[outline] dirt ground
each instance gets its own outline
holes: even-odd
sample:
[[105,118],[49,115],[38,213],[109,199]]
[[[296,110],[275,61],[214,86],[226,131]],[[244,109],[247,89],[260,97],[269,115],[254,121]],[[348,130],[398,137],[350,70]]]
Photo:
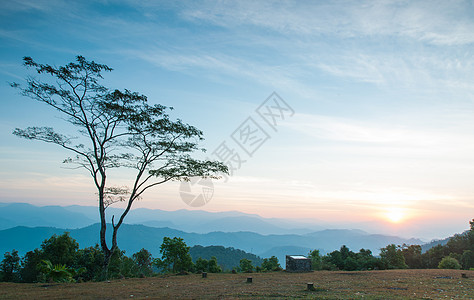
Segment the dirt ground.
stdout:
[[[175,275],[145,278],[114,280],[107,282],[99,282],[48,284],[39,283],[35,284],[0,283],[0,299],[203,299],[268,298],[279,299],[285,298],[324,299],[404,299],[408,298],[427,299],[474,299],[474,271],[450,270],[389,270],[387,271],[365,271],[359,272],[325,271],[306,273],[288,273],[284,272],[241,274],[210,274],[205,278],[198,274],[184,275]],[[307,283],[313,283],[315,290],[307,291]],[[247,277],[252,277],[252,283],[247,283]],[[468,277],[463,278],[462,274]]]

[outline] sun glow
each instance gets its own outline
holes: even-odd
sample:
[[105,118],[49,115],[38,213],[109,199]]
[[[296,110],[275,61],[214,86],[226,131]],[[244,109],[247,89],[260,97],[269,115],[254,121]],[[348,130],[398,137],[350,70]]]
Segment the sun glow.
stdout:
[[398,208],[390,208],[385,212],[385,216],[388,220],[389,221],[393,223],[398,223],[402,221],[404,219],[405,215],[405,214],[402,209]]

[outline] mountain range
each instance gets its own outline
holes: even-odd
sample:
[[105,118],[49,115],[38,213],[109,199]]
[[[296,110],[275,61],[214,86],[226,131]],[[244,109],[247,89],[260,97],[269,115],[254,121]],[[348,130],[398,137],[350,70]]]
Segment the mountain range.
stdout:
[[[210,212],[198,210],[187,210],[167,211],[156,209],[137,208],[130,211],[126,219],[127,224],[139,224],[158,228],[167,227],[188,232],[205,233],[216,231],[230,232],[249,231],[261,234],[302,234],[324,229],[323,227],[299,221],[273,218],[264,218],[255,214],[246,214],[238,211],[218,212]],[[36,227],[40,226],[76,229],[88,226],[98,222],[98,207],[74,205],[70,206],[36,206],[24,203],[0,203],[0,230],[20,226]],[[122,210],[110,206],[107,210],[109,223],[112,215],[119,215]]]
[[[313,249],[318,249],[324,254],[340,248],[344,244],[355,252],[362,248],[369,249],[375,254],[379,253],[380,248],[392,243],[397,244],[423,244],[420,239],[407,239],[394,236],[367,233],[361,230],[335,229],[314,230],[301,226],[305,224],[295,224],[293,228],[285,225],[286,220],[268,219],[239,212],[227,212],[213,213],[202,211],[191,211],[183,210],[170,212],[161,210],[134,209],[127,218],[128,224],[123,224],[119,232],[118,241],[120,248],[130,255],[144,248],[150,251],[154,257],[159,257],[159,248],[165,236],[183,238],[188,245],[217,246],[231,247],[258,255],[264,258],[276,255],[282,263],[286,254],[306,254]],[[39,247],[42,241],[54,234],[61,234],[67,230],[82,248],[99,243],[99,224],[94,222],[96,207],[72,206],[65,207],[55,206],[39,207],[22,203],[2,203],[0,207],[0,239],[0,254],[15,249],[22,254]],[[109,210],[110,215],[119,211]]]

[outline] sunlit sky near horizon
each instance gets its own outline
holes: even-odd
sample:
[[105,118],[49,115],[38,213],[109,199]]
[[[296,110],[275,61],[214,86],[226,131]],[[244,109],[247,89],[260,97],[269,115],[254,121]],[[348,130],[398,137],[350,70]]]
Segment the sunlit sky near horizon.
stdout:
[[[11,134],[14,128],[41,125],[65,128],[59,116],[44,106],[20,95],[7,82],[20,82],[31,73],[22,66],[22,57],[29,56],[42,63],[64,65],[79,55],[114,68],[113,72],[106,74],[104,82],[109,87],[137,91],[148,96],[151,102],[175,107],[172,115],[203,130],[208,157],[224,142],[246,160],[228,181],[215,183],[213,199],[201,209],[212,211],[236,210],[268,217],[306,219],[332,227],[354,228],[426,239],[441,238],[466,230],[474,214],[474,4],[469,1],[110,1],[17,0],[0,3],[0,138],[0,202],[27,202],[38,205],[96,205],[93,184],[85,171],[65,169],[61,162],[68,154],[54,146],[19,139]],[[135,206],[168,210],[191,209],[179,197],[179,183],[171,183],[152,190]],[[250,157],[230,136],[250,116],[270,137]],[[255,111],[275,91],[295,112],[287,116],[273,130]],[[126,175],[117,173],[118,183],[125,183]]]

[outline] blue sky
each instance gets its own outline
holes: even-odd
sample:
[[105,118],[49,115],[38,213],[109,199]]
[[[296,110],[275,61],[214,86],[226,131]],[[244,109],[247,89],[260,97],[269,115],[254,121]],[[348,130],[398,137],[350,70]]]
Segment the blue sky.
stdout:
[[[230,135],[250,116],[271,136],[251,157],[241,154],[247,160],[228,182],[215,183],[214,199],[201,209],[212,211],[237,210],[269,217],[300,218],[322,223],[425,238],[442,237],[466,229],[474,211],[474,150],[474,62],[472,48],[474,41],[474,7],[471,1],[137,1],[23,1],[2,1],[0,8],[0,86],[1,92],[0,201],[27,201],[35,204],[92,205],[96,203],[93,187],[85,172],[67,170],[60,163],[68,154],[52,146],[18,139],[10,134],[14,128],[36,125],[50,125],[66,129],[58,116],[40,104],[19,95],[6,82],[21,81],[28,73],[21,65],[22,56],[31,56],[39,62],[62,65],[80,55],[115,68],[104,80],[109,87],[138,91],[148,96],[150,101],[175,107],[173,115],[204,130],[209,155],[224,141],[240,152]],[[179,184],[172,183],[149,192],[136,206],[171,210],[189,208],[179,197]],[[275,132],[254,111],[274,90],[294,110],[294,114],[281,121]],[[117,182],[126,184],[127,174],[116,174]]]

